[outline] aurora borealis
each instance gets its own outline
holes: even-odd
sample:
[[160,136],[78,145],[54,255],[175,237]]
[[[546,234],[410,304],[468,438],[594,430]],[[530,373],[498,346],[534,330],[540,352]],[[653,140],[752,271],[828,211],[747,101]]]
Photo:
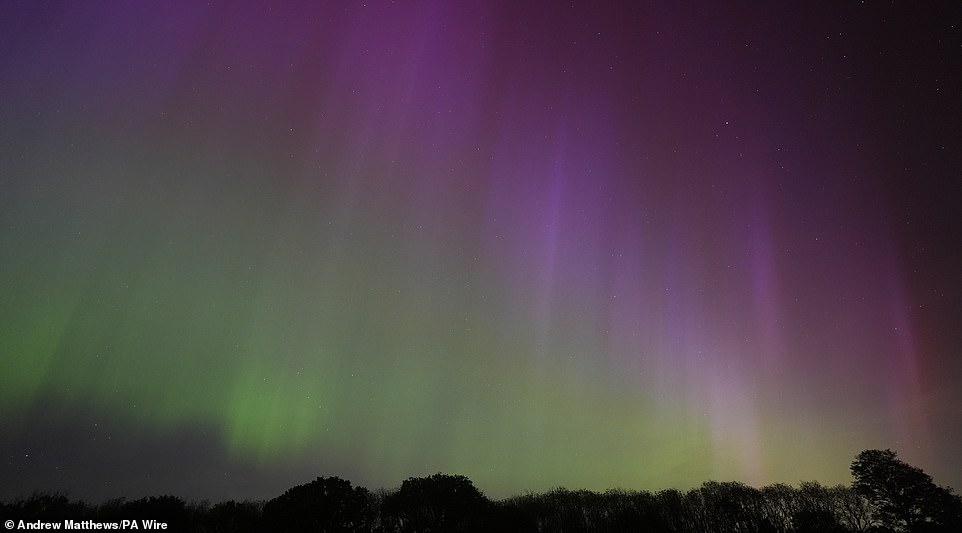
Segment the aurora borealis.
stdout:
[[891,448],[942,483],[961,489],[962,439],[962,216],[962,29],[946,3],[823,2],[784,8],[763,3],[614,2],[8,2],[0,4],[0,480],[0,497],[56,488],[88,499],[169,493],[214,499],[264,497],[319,475],[338,475],[370,487],[395,486],[405,477],[440,472],[464,474],[493,498],[549,488],[687,488],[707,481],[848,483],[848,463],[864,448]]

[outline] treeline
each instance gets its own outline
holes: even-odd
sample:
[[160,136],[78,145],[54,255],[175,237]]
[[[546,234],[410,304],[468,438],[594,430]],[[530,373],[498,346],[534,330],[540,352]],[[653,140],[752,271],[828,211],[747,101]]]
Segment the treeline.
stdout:
[[188,503],[172,495],[132,500],[119,499],[96,505],[71,500],[63,495],[39,494],[0,506],[0,519],[55,522],[92,520],[103,522],[152,519],[166,522],[173,531],[216,532],[275,531],[379,532],[611,532],[634,531],[659,532],[962,532],[962,500],[949,489],[935,485],[927,474],[898,460],[893,451],[869,450],[860,454],[852,466],[854,485],[827,487],[813,481],[795,487],[777,483],[760,489],[735,482],[708,482],[687,492],[671,489],[658,492],[610,490],[603,493],[559,489],[494,501],[485,497],[467,477],[441,474],[406,479],[397,490],[374,492],[337,477],[321,477],[265,502]]

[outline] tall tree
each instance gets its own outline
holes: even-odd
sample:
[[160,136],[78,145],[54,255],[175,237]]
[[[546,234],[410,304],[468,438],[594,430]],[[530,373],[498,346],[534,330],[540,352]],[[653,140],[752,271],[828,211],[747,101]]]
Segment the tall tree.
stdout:
[[867,498],[875,507],[877,520],[884,526],[899,531],[930,531],[947,530],[957,524],[959,504],[959,498],[949,489],[937,486],[925,472],[900,460],[895,452],[888,450],[866,450],[860,453],[852,464],[851,469],[854,479],[853,487],[857,493]]

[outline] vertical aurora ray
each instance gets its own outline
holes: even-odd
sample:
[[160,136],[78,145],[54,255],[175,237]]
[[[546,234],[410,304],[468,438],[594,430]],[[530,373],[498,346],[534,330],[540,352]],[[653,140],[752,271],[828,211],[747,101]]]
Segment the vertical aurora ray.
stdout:
[[[104,466],[105,486],[87,487],[72,473],[106,463],[103,430],[199,450],[238,478],[196,482],[187,497],[260,497],[315,475],[336,474],[373,487],[436,471],[464,473],[492,496],[552,488],[683,488],[709,480],[846,482],[850,458],[864,447],[894,447],[944,477],[945,457],[928,451],[934,441],[959,438],[937,430],[932,399],[958,396],[931,368],[952,348],[920,338],[916,298],[892,218],[894,157],[887,154],[891,124],[871,132],[857,96],[868,82],[845,78],[839,58],[810,79],[806,74],[829,46],[814,36],[834,23],[792,17],[765,11],[737,14],[715,7],[693,15],[670,8],[571,6],[548,10],[509,3],[326,3],[322,6],[62,4],[40,6],[12,2],[3,7],[0,49],[0,417],[14,427],[33,415],[52,433],[69,427],[84,444],[65,464],[30,463],[15,430],[2,439],[8,473],[101,498],[115,489],[184,491],[133,482],[146,469],[191,473],[170,458],[119,472]],[[57,441],[31,440],[32,456],[69,456]],[[872,47],[864,41],[845,53],[865,62]]]

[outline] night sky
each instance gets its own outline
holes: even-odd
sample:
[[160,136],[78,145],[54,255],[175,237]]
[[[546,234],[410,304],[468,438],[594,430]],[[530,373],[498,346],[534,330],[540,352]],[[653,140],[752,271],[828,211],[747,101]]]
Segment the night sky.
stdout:
[[530,2],[506,1],[340,2],[45,2],[0,1],[0,499],[53,489],[91,500],[171,493],[190,499],[266,498],[321,475],[337,475],[371,488],[397,486],[404,478],[441,472],[466,475],[492,498],[552,488],[685,489],[708,481],[849,483],[849,464],[861,449],[891,448],[942,483],[962,490],[962,22],[954,2]]

